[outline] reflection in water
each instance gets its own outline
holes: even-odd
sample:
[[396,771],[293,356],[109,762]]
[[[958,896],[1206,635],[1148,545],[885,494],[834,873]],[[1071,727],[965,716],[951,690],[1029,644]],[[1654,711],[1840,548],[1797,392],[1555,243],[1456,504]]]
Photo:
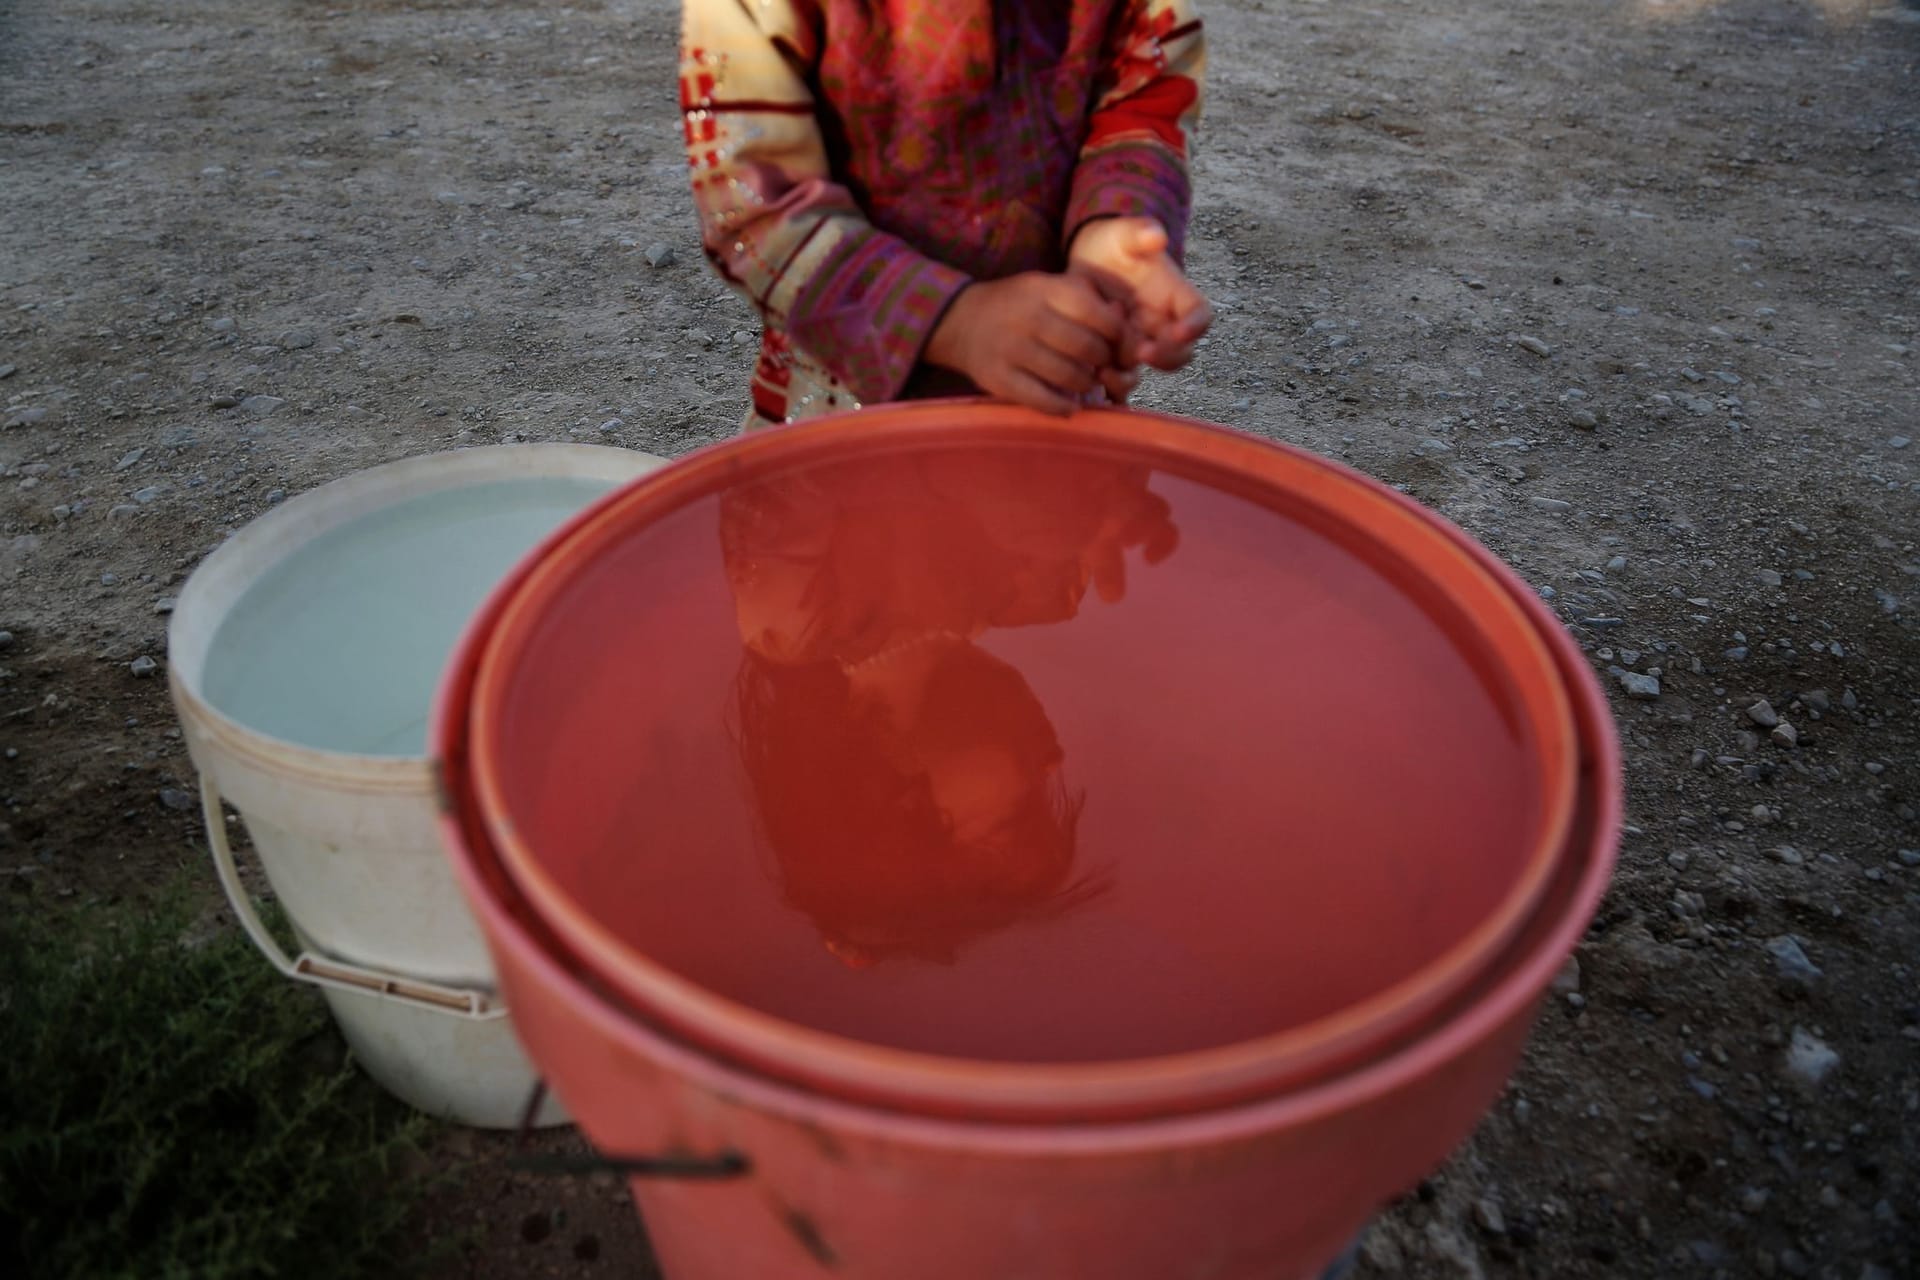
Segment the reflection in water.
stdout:
[[786,900],[813,921],[829,951],[855,969],[897,955],[950,964],[967,942],[1026,920],[1056,916],[1103,892],[1100,876],[1075,873],[1076,833],[1082,802],[1066,780],[1063,751],[1045,710],[1020,672],[976,643],[992,629],[1060,623],[1075,617],[1090,587],[1108,603],[1122,598],[1129,550],[1155,565],[1172,554],[1179,539],[1166,502],[1148,490],[1149,470],[1095,459],[1034,456],[1012,451],[882,460],[870,485],[837,471],[830,490],[802,474],[731,492],[722,501],[720,541],[745,653],[735,684],[732,730],[758,823]]

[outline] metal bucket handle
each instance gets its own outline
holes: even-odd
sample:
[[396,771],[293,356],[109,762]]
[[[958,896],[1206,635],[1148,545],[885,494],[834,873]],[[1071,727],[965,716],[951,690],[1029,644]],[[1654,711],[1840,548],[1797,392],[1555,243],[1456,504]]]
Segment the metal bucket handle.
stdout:
[[202,811],[217,875],[235,916],[263,956],[285,977],[310,984],[401,1003],[444,1015],[475,1021],[490,1021],[504,1018],[507,1011],[486,992],[451,987],[319,957],[304,949],[298,957],[290,960],[258,915],[240,878],[227,834],[222,796],[210,775],[203,771],[200,776]]

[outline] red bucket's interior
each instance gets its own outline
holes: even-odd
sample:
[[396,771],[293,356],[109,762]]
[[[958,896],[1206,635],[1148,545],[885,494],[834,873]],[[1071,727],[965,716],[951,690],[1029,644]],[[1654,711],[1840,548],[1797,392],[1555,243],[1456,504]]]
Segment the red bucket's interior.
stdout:
[[1327,1018],[1405,981],[1483,924],[1538,855],[1549,783],[1538,727],[1509,668],[1442,583],[1416,575],[1394,551],[1307,502],[1062,440],[1048,447],[930,438],[926,445],[756,474],[628,529],[569,566],[503,667],[492,769],[514,834],[585,918],[636,952],[721,996],[794,1023],[875,1044],[965,1058],[1052,1064],[1153,1057],[1229,1045]]

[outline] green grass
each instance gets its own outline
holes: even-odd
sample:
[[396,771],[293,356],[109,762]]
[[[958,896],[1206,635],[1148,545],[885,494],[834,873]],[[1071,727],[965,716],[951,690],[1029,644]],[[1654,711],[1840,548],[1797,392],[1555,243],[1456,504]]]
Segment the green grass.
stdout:
[[398,1234],[423,1189],[402,1171],[430,1125],[383,1095],[350,1064],[319,996],[278,977],[236,929],[191,942],[185,894],[173,893],[156,906],[55,910],[28,898],[0,906],[0,1276],[146,1280],[358,1276],[393,1272]]

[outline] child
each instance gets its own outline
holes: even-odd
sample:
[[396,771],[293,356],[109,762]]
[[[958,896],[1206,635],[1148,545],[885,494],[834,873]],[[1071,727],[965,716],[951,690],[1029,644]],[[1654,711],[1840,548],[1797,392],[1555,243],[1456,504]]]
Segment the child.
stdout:
[[1185,139],[1198,114],[1204,55],[1200,23],[1185,0],[684,0],[681,93],[695,201],[710,262],[760,312],[765,326],[747,426],[763,426],[898,399],[981,392],[1058,415],[1101,397],[1124,402],[1142,366],[1182,368],[1211,315],[1179,266],[1190,198]]

